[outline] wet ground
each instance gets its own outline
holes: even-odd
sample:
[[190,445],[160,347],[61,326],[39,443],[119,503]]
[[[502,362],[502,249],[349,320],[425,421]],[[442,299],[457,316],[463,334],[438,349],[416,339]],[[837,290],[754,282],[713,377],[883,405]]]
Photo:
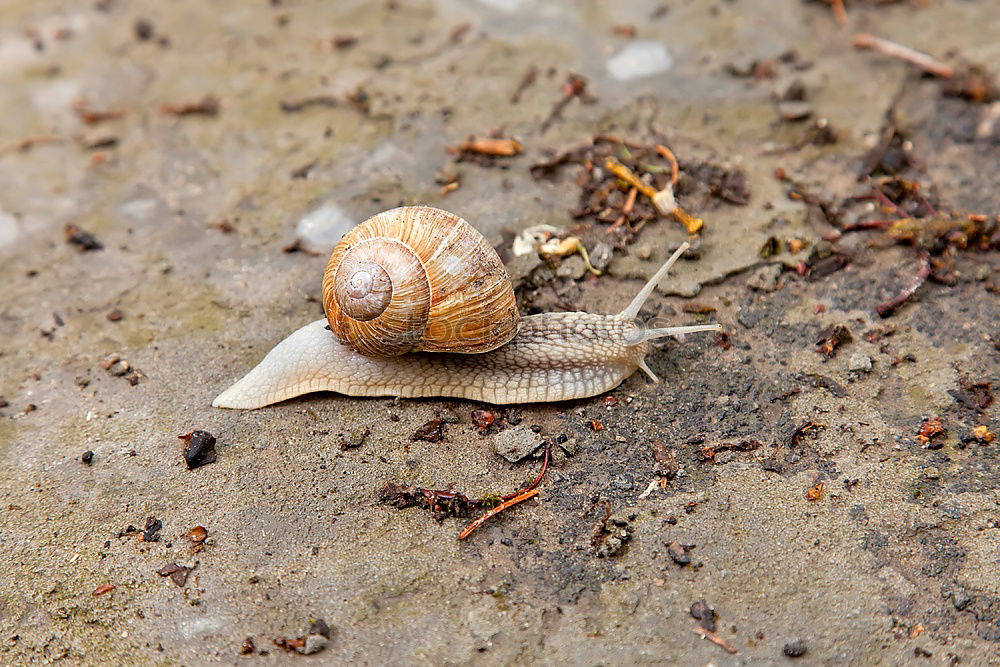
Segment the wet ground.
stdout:
[[[1000,664],[1000,475],[996,389],[1000,384],[996,230],[1000,108],[993,93],[920,74],[899,59],[850,47],[854,32],[874,32],[952,63],[1000,61],[991,2],[849,3],[846,28],[826,2],[770,1],[548,4],[526,0],[351,2],[98,2],[7,2],[0,10],[0,286],[0,547],[0,661],[100,664],[292,662],[307,648],[331,663],[772,664],[796,659],[805,664]],[[675,322],[719,321],[727,334],[667,342],[647,358],[662,384],[634,375],[608,397],[501,411],[488,429],[472,423],[475,402],[309,396],[253,412],[212,410],[209,402],[291,331],[316,318],[324,256],[342,232],[377,211],[414,202],[447,208],[477,225],[509,262],[523,310],[617,311],[687,233],[671,216],[616,227],[580,210],[587,171],[579,158],[599,135],[670,148],[681,164],[677,203],[705,222],[695,246],[643,313]],[[500,514],[460,543],[456,536],[469,521],[378,502],[387,481],[460,491],[471,498],[513,492],[536,477],[542,450],[513,464],[493,451],[517,423],[556,444],[538,496]],[[511,241],[525,227],[543,223],[616,250],[603,277],[587,277],[578,258],[514,257]],[[870,174],[896,170],[884,188],[923,232],[850,231],[859,215],[893,217],[890,207],[851,208],[875,186],[857,174],[887,136]],[[490,133],[518,139],[524,150],[514,157],[453,156],[445,148]],[[217,461],[189,471],[179,437],[199,428],[217,436]],[[932,278],[885,320],[875,310],[913,282],[925,260]],[[441,441],[412,440],[415,430],[435,418],[446,422]],[[530,167],[582,147],[567,164],[532,175]],[[616,188],[604,206],[621,210],[629,189]],[[695,619],[690,608],[701,600],[716,611]],[[629,152],[616,143],[610,153],[628,164]],[[663,184],[665,161],[647,175]]]

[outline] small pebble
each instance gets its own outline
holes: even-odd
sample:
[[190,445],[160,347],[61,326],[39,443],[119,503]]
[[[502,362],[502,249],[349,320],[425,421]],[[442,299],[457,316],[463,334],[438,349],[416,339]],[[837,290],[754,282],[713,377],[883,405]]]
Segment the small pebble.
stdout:
[[647,41],[637,41],[630,44],[609,59],[606,65],[608,73],[614,78],[623,81],[627,81],[650,76],[667,71],[673,64],[672,58],[666,47],[659,42]]
[[528,427],[523,425],[519,425],[502,431],[493,438],[493,448],[496,453],[511,463],[515,463],[529,456],[541,447],[543,439]]
[[790,657],[800,657],[807,652],[807,648],[805,642],[801,640],[795,640],[784,645],[783,650],[783,655]]
[[438,442],[442,440],[444,436],[444,422],[440,419],[434,419],[424,424],[417,429],[411,437],[413,441],[420,440],[430,442]]
[[869,372],[872,368],[872,360],[868,355],[859,352],[851,356],[849,363],[849,370],[853,372]]
[[88,465],[92,464],[94,457],[94,452],[90,450],[86,450],[81,456],[81,460],[84,464]]
[[186,463],[189,470],[193,470],[199,467],[215,462],[218,456],[215,449],[216,439],[211,433],[201,430],[196,430],[188,434],[178,437],[186,442],[183,454]]

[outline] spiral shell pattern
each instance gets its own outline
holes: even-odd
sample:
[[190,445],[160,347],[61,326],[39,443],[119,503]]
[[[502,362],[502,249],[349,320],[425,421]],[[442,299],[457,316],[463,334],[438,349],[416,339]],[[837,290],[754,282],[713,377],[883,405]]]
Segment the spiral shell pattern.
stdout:
[[412,351],[478,353],[492,350],[508,342],[518,332],[519,320],[514,294],[506,270],[493,248],[479,232],[456,215],[429,207],[401,207],[375,215],[344,236],[330,257],[323,279],[323,302],[331,330],[342,343],[368,356],[382,357],[395,356]]

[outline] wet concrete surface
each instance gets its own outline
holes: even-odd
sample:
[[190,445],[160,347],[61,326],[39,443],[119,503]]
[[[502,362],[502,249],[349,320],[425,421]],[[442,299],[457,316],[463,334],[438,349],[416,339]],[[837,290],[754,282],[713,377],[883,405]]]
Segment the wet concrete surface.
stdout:
[[[804,642],[803,664],[1000,664],[1000,473],[996,447],[967,438],[978,425],[1000,431],[1000,406],[985,399],[1000,382],[996,249],[956,252],[953,285],[932,281],[885,321],[873,309],[912,282],[918,255],[871,232],[845,235],[832,247],[851,261],[829,275],[804,279],[795,271],[829,229],[774,170],[821,197],[840,200],[861,192],[856,173],[894,101],[934,198],[959,211],[998,214],[996,105],[953,98],[897,60],[850,48],[853,31],[873,32],[934,54],[990,64],[1000,60],[989,2],[849,4],[850,28],[840,29],[821,2],[620,3],[432,2],[137,3],[7,2],[0,10],[0,287],[0,546],[0,663],[200,664],[307,660],[274,646],[274,639],[300,637],[316,617],[330,625],[331,637],[316,660],[377,664],[779,664],[786,644]],[[446,208],[474,223],[509,259],[511,238],[531,224],[572,228],[590,245],[609,238],[603,226],[575,219],[578,166],[535,180],[528,167],[601,134],[668,143],[682,162],[744,171],[752,193],[747,205],[680,197],[705,222],[696,259],[682,262],[644,313],[679,323],[710,317],[722,323],[729,340],[700,335],[665,343],[647,358],[661,384],[634,375],[610,395],[566,404],[519,406],[483,432],[471,423],[474,402],[308,396],[254,412],[212,410],[210,401],[291,331],[316,318],[325,253],[343,230],[379,210],[413,202]],[[467,519],[435,520],[419,507],[401,510],[377,502],[386,481],[454,489],[473,497],[511,492],[535,478],[538,456],[512,464],[493,451],[498,432],[519,420],[550,440],[565,436],[535,498],[503,513],[459,543]],[[518,289],[525,309],[573,304],[592,312],[616,312],[687,233],[676,221],[661,217],[616,251],[605,277],[577,279],[536,271]],[[514,158],[458,162],[461,187],[444,195],[435,176],[454,160],[444,149],[497,128],[525,146]],[[188,471],[178,437],[198,428],[216,434],[218,461]],[[796,80],[804,86],[813,120],[782,123],[774,97]],[[698,636],[689,608],[702,599],[716,610],[716,634],[739,651],[735,655]],[[587,77],[589,100],[574,99],[542,130],[571,73]],[[829,359],[815,350],[825,328],[843,324],[853,335]],[[777,59],[774,78],[733,77],[726,67]],[[801,144],[819,116],[839,131],[832,145]],[[436,417],[448,422],[440,442],[412,441],[414,430]],[[93,234],[104,248],[85,251],[65,240],[67,223]],[[804,250],[761,257],[768,237],[802,239]],[[216,114],[169,112],[209,96],[218,102]],[[156,572],[171,563],[193,568],[183,586]],[[924,444],[917,432],[936,416],[945,432]],[[138,535],[150,516],[163,523],[156,542]],[[716,310],[706,315],[684,313],[692,298]],[[186,534],[200,524],[209,534],[200,549]],[[682,566],[667,547],[676,541],[691,558]],[[341,442],[366,429],[361,447],[341,449]],[[532,66],[537,76],[512,101]],[[282,252],[298,238],[306,252]]]

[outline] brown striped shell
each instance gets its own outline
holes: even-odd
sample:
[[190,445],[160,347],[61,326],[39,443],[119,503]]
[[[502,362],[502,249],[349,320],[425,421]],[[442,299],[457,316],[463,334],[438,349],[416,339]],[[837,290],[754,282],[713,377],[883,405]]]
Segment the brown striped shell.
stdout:
[[371,357],[391,357],[413,351],[446,352],[471,354],[489,351],[507,343],[517,334],[520,320],[510,279],[497,253],[481,234],[464,220],[444,210],[427,207],[401,207],[377,214],[346,234],[332,253],[323,278],[323,303],[331,330],[343,344]]

